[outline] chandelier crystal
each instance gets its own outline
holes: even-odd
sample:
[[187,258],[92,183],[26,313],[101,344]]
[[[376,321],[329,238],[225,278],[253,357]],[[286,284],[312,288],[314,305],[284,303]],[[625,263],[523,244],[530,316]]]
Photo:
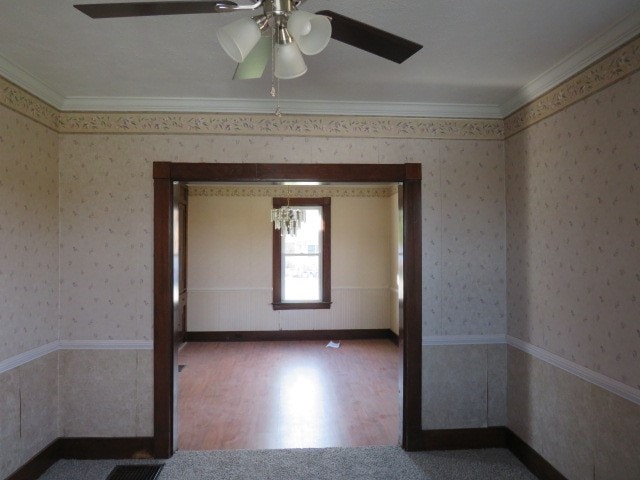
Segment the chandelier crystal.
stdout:
[[305,211],[300,209],[292,208],[288,205],[279,208],[271,210],[271,220],[274,224],[274,228],[281,231],[281,236],[290,235],[295,236],[302,223],[305,222],[306,218]]

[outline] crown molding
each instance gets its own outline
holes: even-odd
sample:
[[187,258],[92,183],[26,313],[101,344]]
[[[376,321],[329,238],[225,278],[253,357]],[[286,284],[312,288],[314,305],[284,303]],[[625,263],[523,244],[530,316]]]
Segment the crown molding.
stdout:
[[505,139],[577,102],[586,98],[640,70],[640,35],[636,37],[624,45],[610,53],[591,66],[510,115],[504,121]]
[[[205,113],[273,114],[277,108],[275,99],[181,98],[147,97],[66,97],[60,105],[59,110],[63,112],[160,112],[183,113],[196,112]],[[412,117],[427,118],[445,118],[468,119],[479,118],[502,119],[501,109],[496,105],[480,105],[385,102],[297,100],[280,99],[279,103],[281,111],[286,114],[297,115]]]
[[64,96],[55,91],[20,66],[12,62],[0,54],[0,75],[17,86],[29,92],[40,100],[59,110],[64,101]]
[[[143,97],[85,97],[77,96],[65,97],[57,92],[22,68],[0,55],[0,76],[35,99],[43,102],[59,112],[141,112],[192,113],[273,114],[275,110],[275,103],[273,99],[238,99]],[[498,105],[482,104],[449,104],[427,103],[333,101],[280,99],[280,107],[283,113],[292,115],[401,117],[442,119],[502,119],[502,114]]]
[[640,9],[626,18],[601,35],[561,60],[551,68],[527,84],[500,106],[500,118],[505,118],[520,108],[533,101],[590,66],[606,55],[640,34]]

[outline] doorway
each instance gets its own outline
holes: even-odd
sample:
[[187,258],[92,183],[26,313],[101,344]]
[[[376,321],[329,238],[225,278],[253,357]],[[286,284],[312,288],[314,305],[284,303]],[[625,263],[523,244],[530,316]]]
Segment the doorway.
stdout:
[[349,165],[333,164],[329,165],[317,164],[302,165],[284,164],[196,164],[156,162],[154,166],[154,425],[154,452],[157,457],[166,458],[172,455],[176,448],[177,367],[177,348],[179,341],[173,286],[174,263],[173,242],[174,210],[175,206],[174,185],[186,182],[226,182],[243,183],[312,181],[316,182],[365,183],[400,183],[404,194],[400,205],[401,209],[403,268],[399,279],[404,288],[400,306],[400,349],[402,358],[400,380],[401,412],[400,418],[401,444],[407,451],[419,448],[421,429],[421,224],[420,202],[421,172],[419,164],[394,165],[363,164]]

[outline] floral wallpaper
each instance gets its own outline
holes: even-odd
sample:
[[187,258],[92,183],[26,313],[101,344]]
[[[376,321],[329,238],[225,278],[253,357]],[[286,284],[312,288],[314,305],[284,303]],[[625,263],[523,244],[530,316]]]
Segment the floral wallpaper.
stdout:
[[2,248],[0,252],[0,361],[58,339],[58,134],[6,108],[0,106],[0,244]]
[[[424,325],[424,335],[505,334],[504,271],[504,153],[501,141],[300,138],[190,135],[67,135],[60,138],[61,297],[61,338],[67,340],[152,340],[152,247],[153,161],[251,161],[255,159],[304,162],[385,163],[419,162],[423,167]],[[486,362],[473,371],[479,383],[492,379],[492,404],[503,405],[497,409],[487,409],[487,396],[469,399],[474,405],[474,412],[483,412],[476,425],[487,424],[487,412],[494,418],[502,418],[506,371],[502,363]],[[74,433],[90,435],[95,418],[89,418],[84,411],[68,408],[65,412],[62,429],[73,426]],[[69,369],[62,380],[72,385],[76,374]],[[94,398],[102,388],[97,383],[84,398]],[[146,407],[130,402],[126,409],[132,412]],[[111,409],[105,408],[101,418],[109,423]],[[129,358],[131,369],[138,368]]]
[[472,142],[464,143],[448,144],[441,153],[442,162],[441,173],[442,216],[441,255],[442,261],[441,284],[443,308],[441,318],[443,335],[500,334],[506,331],[505,290],[504,160],[502,144],[496,143]]
[[638,322],[640,310],[640,122],[640,74],[637,73],[510,138],[506,143],[508,286],[509,334],[632,387],[640,389],[640,330]]
[[417,162],[423,164],[424,189],[423,200],[423,242],[426,266],[424,290],[425,334],[460,334],[505,333],[504,274],[504,206],[503,149],[501,141],[394,140],[307,138],[144,135],[63,135],[60,146],[61,285],[62,339],[152,339],[152,161],[241,161],[259,155],[264,159],[287,159],[312,162],[372,163]]
[[151,164],[163,142],[152,144],[135,137],[128,136],[111,138],[92,136],[79,139],[62,137],[60,144],[60,254],[61,338],[68,340],[131,340],[152,340],[153,207]]

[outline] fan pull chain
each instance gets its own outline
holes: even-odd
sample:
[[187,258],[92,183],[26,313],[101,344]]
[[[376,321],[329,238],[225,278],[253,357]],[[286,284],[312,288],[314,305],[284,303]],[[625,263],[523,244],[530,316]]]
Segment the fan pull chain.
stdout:
[[277,29],[277,25],[275,23],[272,28],[272,55],[271,62],[272,60],[271,77],[271,86],[270,95],[276,99],[276,108],[274,114],[275,116],[280,117],[282,115],[280,107],[280,97],[279,93],[280,89],[279,80],[275,78],[275,53]]
[[278,78],[276,81],[276,107],[275,114],[278,118],[282,116],[282,114],[280,106],[280,83]]

